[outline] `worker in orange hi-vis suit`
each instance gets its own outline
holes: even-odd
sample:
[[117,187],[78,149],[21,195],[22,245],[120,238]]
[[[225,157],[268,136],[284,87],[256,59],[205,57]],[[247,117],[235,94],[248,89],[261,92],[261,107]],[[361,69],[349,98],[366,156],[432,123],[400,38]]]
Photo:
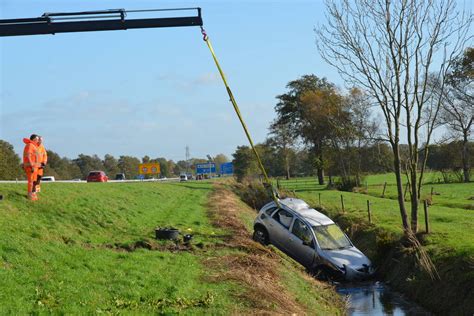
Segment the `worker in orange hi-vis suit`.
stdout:
[[25,171],[27,178],[28,183],[27,187],[28,193],[28,199],[33,200],[33,201],[38,199],[35,191],[34,184],[36,180],[37,174],[38,169],[41,165],[39,161],[38,148],[39,137],[35,134],[32,134],[29,139],[25,138],[23,140],[25,147],[23,153],[23,167]]
[[39,135],[38,140],[38,151],[39,163],[42,165],[38,168],[37,175],[37,179],[35,183],[35,191],[36,193],[40,192],[40,183],[42,178],[44,174],[44,167],[46,166],[47,162],[47,153],[43,144],[43,137]]

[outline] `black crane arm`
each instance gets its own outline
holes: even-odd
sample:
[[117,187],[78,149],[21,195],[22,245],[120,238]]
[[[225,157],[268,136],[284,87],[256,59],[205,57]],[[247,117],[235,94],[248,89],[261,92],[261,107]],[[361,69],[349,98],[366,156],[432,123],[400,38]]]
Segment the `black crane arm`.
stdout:
[[[202,26],[201,8],[185,8],[183,9],[164,9],[142,10],[135,10],[127,11],[122,9],[61,13],[45,13],[41,17],[35,18],[6,19],[0,20],[0,36],[38,35],[75,32],[101,31],[120,30],[144,28],[176,27],[195,26]],[[197,15],[174,17],[165,17],[134,19],[127,19],[127,13],[153,12],[168,11],[192,11],[196,11]]]

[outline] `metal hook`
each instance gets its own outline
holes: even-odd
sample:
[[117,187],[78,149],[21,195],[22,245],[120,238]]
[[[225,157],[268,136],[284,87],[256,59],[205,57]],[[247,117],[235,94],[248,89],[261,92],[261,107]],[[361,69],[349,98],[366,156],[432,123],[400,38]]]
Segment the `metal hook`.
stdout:
[[205,30],[202,26],[200,26],[201,30],[201,34],[203,35],[203,40],[206,41],[208,40],[208,36]]

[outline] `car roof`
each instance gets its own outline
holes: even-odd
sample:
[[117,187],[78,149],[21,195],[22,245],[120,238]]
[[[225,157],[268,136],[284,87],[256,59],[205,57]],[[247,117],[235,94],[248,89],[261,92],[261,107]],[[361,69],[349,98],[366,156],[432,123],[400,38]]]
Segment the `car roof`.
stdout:
[[325,215],[312,208],[304,201],[300,199],[292,198],[287,198],[280,200],[280,203],[293,211],[298,214],[306,220],[313,226],[317,226],[333,224],[335,222]]

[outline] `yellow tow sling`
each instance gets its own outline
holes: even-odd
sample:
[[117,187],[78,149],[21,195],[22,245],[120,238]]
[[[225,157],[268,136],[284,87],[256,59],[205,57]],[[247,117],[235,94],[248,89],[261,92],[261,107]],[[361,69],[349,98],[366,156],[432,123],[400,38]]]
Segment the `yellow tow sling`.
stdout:
[[212,55],[214,61],[217,67],[224,84],[227,92],[229,96],[230,100],[242,126],[253,151],[258,163],[260,169],[263,175],[266,188],[270,190],[272,199],[275,201],[276,205],[280,205],[277,194],[274,189],[269,179],[265,169],[258,153],[255,147],[252,139],[245,123],[243,119],[236,101],[228,84],[224,73],[219,63],[211,43],[210,40],[203,27],[201,25],[201,32],[203,36],[203,39],[206,43]]

